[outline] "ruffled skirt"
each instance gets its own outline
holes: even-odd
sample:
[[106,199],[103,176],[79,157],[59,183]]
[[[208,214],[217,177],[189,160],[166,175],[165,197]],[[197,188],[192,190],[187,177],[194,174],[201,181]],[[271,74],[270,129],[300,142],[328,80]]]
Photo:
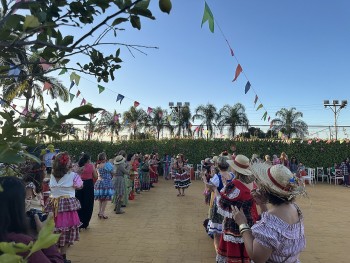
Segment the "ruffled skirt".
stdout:
[[181,188],[188,188],[191,184],[190,177],[188,173],[179,174],[177,173],[176,172],[174,182],[174,186],[176,189]]
[[106,179],[100,179],[96,181],[94,188],[94,196],[95,200],[111,200],[115,192],[112,182],[112,180]]

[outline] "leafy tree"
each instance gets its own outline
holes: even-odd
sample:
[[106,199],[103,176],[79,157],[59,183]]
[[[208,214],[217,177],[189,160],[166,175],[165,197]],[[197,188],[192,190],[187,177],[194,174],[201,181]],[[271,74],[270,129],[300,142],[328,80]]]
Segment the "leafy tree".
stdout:
[[208,103],[207,105],[199,105],[195,110],[195,116],[194,114],[192,118],[193,122],[196,118],[197,119],[202,121],[199,127],[200,132],[202,132],[202,129],[205,127],[208,132],[206,135],[207,139],[212,138],[215,125],[215,121],[218,119],[219,115],[216,108],[213,104]]
[[272,130],[276,131],[280,131],[282,132],[290,138],[295,134],[298,138],[302,138],[306,135],[308,134],[308,127],[306,123],[303,121],[299,119],[303,117],[303,112],[298,112],[295,107],[293,107],[289,109],[283,108],[275,113],[277,117],[279,117],[272,120]]
[[192,136],[191,125],[191,117],[192,115],[189,106],[185,106],[183,107],[175,107],[173,111],[172,111],[170,115],[173,122],[176,123],[175,128],[173,130],[177,129],[176,134],[179,138],[182,133],[183,138],[184,136],[185,138],[186,132],[188,136]]
[[248,128],[249,122],[247,116],[245,112],[245,107],[240,103],[236,103],[236,104],[232,106],[228,105],[224,105],[223,108],[220,109],[219,114],[217,119],[220,132],[223,132],[223,130],[225,126],[229,126],[229,132],[232,139],[235,135],[237,126],[243,126],[247,128]]
[[157,107],[153,109],[152,116],[151,116],[147,119],[149,120],[146,125],[148,128],[151,127],[155,128],[157,138],[159,141],[160,133],[160,132],[164,130],[165,129],[170,131],[171,132],[172,131],[172,127],[169,122],[168,119],[167,115],[167,111],[160,108],[161,107]]
[[[96,77],[98,81],[108,82],[109,79],[114,80],[114,72],[121,67],[120,49],[118,47],[112,54],[104,54],[107,46],[124,46],[132,52],[151,47],[121,43],[114,41],[105,41],[106,36],[113,34],[117,36],[123,23],[130,22],[133,27],[139,30],[141,29],[141,17],[155,19],[149,8],[150,0],[91,0],[87,1],[50,0],[46,1],[1,1],[2,8],[0,18],[0,57],[4,65],[0,67],[0,79],[16,79],[24,68],[37,63],[27,59],[29,53],[39,53],[43,61],[52,67],[45,72],[61,70],[64,72],[68,69],[79,71]],[[160,0],[159,4],[161,11],[169,13],[171,9],[171,0]],[[71,59],[78,54],[88,60],[83,65],[78,62],[72,65]],[[38,74],[32,71],[32,78]],[[74,34],[67,34],[63,32],[74,32]],[[86,59],[79,59],[84,62]]]
[[138,109],[134,107],[130,107],[129,111],[124,112],[123,115],[123,119],[125,127],[130,131],[132,131],[132,139],[136,139],[139,132],[145,125],[148,118],[146,112],[142,109]]

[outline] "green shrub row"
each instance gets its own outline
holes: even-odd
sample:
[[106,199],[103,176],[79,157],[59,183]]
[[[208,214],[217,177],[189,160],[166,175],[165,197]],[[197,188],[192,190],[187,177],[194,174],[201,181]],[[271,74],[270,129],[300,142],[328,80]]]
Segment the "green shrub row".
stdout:
[[309,141],[302,141],[286,142],[275,140],[219,140],[183,139],[172,139],[170,140],[147,140],[123,141],[112,144],[107,142],[89,141],[74,141],[58,142],[54,143],[55,148],[59,148],[62,151],[67,151],[73,156],[78,157],[81,152],[88,152],[91,156],[94,162],[98,154],[103,151],[107,153],[108,157],[113,157],[115,153],[124,150],[128,153],[137,152],[148,153],[157,152],[162,156],[166,153],[173,155],[183,153],[190,163],[197,164],[203,159],[214,155],[218,155],[224,150],[231,152],[234,146],[237,154],[243,154],[250,158],[254,154],[258,154],[262,157],[268,153],[272,158],[273,153],[279,156],[281,152],[285,152],[289,157],[294,156],[308,167],[331,167],[335,162],[339,163],[350,155],[350,151],[349,142],[341,141],[335,141],[329,142],[317,140]]

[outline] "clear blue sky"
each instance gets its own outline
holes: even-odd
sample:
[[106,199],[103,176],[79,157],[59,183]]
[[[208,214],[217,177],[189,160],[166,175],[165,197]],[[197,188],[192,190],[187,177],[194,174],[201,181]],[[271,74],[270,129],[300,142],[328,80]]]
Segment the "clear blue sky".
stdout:
[[[323,107],[323,99],[350,99],[347,94],[350,86],[350,0],[307,0],[295,0],[291,1],[270,0],[266,1],[256,0],[245,1],[229,0],[214,1],[208,0],[209,5],[218,23],[232,47],[244,71],[272,119],[281,107],[295,107],[304,113],[304,121],[310,125],[334,125],[333,113]],[[143,18],[141,32],[126,25],[115,41],[120,42],[160,47],[158,49],[144,50],[147,56],[134,51],[135,59],[126,48],[122,48],[123,67],[116,72],[116,81],[101,84],[114,92],[108,90],[98,95],[97,80],[89,76],[83,76],[78,86],[87,101],[111,111],[123,112],[133,105],[134,100],[140,101],[142,109],[159,106],[167,110],[169,101],[191,102],[192,114],[198,105],[212,103],[219,109],[225,104],[244,103],[251,125],[269,124],[261,120],[264,110],[255,111],[253,102],[255,94],[251,91],[244,95],[245,77],[241,74],[237,82],[232,82],[237,63],[230,53],[226,43],[216,24],[214,33],[210,32],[207,22],[201,29],[201,24],[204,8],[204,0],[172,0],[173,8],[170,15],[161,13],[158,7],[158,1],[151,0],[151,9],[157,20],[153,21]],[[340,113],[338,125],[350,125],[349,107]],[[79,105],[81,100],[75,100],[71,103],[61,105],[67,110]],[[121,105],[115,102],[118,92],[126,97]],[[69,75],[59,77],[69,87]],[[72,93],[76,93],[77,87],[73,87]],[[320,129],[309,129],[313,132]]]

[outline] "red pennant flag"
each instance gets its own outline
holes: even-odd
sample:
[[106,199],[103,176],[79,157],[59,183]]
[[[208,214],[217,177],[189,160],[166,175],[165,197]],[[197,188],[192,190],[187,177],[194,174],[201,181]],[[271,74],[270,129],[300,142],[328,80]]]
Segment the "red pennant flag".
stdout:
[[272,120],[270,123],[270,128],[272,128],[273,124]]
[[16,106],[18,105],[12,104],[13,109],[16,109]]
[[136,101],[134,101],[134,106],[136,109],[137,105],[138,107],[140,103]]
[[46,71],[51,68],[52,65],[51,64],[47,64],[45,59],[41,58],[40,57],[40,62],[41,62],[40,66],[42,67],[44,71]]
[[158,112],[159,119],[160,118],[162,118],[163,114],[163,112],[162,111]]
[[77,97],[81,94],[80,91],[81,90],[78,90],[76,96]]
[[150,107],[149,106],[147,110],[148,116],[151,112],[152,114],[153,109]]
[[87,104],[86,103],[86,101],[83,97],[83,101],[82,99],[80,106]]
[[26,109],[25,107],[22,112],[23,115],[27,115],[28,111],[27,107]]
[[232,82],[236,81],[236,80],[242,71],[243,71],[241,66],[239,63],[238,65],[235,72],[235,76]]
[[48,82],[45,82],[44,85],[43,91],[48,90],[52,88],[52,84]]

